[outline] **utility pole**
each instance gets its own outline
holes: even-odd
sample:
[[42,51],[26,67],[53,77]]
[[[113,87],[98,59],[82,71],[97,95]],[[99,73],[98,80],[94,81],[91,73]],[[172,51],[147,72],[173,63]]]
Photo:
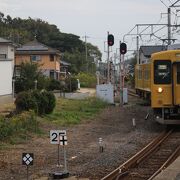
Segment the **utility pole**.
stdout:
[[[122,66],[122,57],[120,52],[119,54],[119,66],[120,80],[120,88],[119,86],[120,90],[120,106],[123,106],[123,81]],[[119,51],[120,49],[121,41],[119,41]]]
[[139,59],[139,36],[137,35],[136,39],[137,37],[137,64],[140,64]]
[[89,38],[86,34],[85,32],[85,36],[82,37],[85,38],[85,60],[87,64],[86,69],[88,73],[88,64],[89,66],[88,59],[88,53],[87,49],[88,51],[87,46],[87,38]]
[[[107,42],[107,72],[108,70],[107,75],[107,81],[108,85],[110,81],[110,73],[109,60],[110,53],[109,50],[109,46]],[[107,33],[107,38],[109,35],[109,30]]]
[[172,9],[168,8],[168,25],[167,23],[168,29],[168,45],[172,44],[171,43],[171,10]]

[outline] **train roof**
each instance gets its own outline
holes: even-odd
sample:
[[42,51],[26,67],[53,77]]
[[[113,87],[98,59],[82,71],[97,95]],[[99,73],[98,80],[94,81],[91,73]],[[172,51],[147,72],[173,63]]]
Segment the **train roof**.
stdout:
[[173,54],[180,53],[180,50],[165,50],[167,51],[162,51],[154,53],[153,53],[151,57],[162,55],[166,55],[167,54],[168,55]]

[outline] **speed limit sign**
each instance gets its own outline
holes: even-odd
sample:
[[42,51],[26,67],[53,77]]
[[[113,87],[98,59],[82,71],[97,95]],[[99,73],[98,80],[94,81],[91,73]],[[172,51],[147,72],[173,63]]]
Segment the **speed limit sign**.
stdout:
[[66,130],[50,130],[50,143],[53,144],[59,144],[60,138],[60,136],[66,136]]

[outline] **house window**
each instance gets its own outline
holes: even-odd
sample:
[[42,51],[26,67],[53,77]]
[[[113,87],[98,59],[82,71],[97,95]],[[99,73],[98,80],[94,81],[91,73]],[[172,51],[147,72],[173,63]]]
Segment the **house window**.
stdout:
[[54,70],[50,70],[50,78],[54,79]]
[[50,61],[54,61],[54,55],[52,54],[50,54]]
[[7,57],[7,55],[5,54],[0,54],[0,59],[6,59]]
[[41,56],[39,55],[31,55],[30,58],[31,61],[40,61],[41,60]]

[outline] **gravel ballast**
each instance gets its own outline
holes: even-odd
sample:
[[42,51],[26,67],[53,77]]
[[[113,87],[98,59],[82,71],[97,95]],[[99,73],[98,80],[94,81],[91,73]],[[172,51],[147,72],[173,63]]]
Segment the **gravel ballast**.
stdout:
[[[150,107],[146,106],[140,105],[140,100],[134,97],[131,97],[128,104],[121,107],[112,105],[104,110],[93,119],[91,120],[84,120],[81,124],[68,127],[58,127],[54,126],[50,127],[46,127],[47,134],[47,138],[33,138],[29,143],[14,146],[5,150],[0,150],[0,179],[17,179],[17,180],[26,178],[26,167],[22,166],[21,160],[22,152],[33,152],[35,157],[33,166],[29,168],[29,172],[31,179],[37,179],[44,176],[48,176],[49,172],[59,171],[63,171],[63,164],[64,164],[62,147],[60,147],[60,167],[56,167],[57,161],[57,146],[50,144],[49,135],[49,131],[52,129],[67,129],[68,145],[66,145],[68,169],[70,175],[82,178],[88,178],[93,180],[102,178],[129,158],[142,148],[156,136],[165,129],[165,126],[158,124],[152,120],[151,115],[148,120],[145,120],[146,114],[150,111]],[[103,152],[100,152],[99,143],[99,138],[102,138]],[[133,126],[132,121],[134,117],[136,121],[136,127]]]

